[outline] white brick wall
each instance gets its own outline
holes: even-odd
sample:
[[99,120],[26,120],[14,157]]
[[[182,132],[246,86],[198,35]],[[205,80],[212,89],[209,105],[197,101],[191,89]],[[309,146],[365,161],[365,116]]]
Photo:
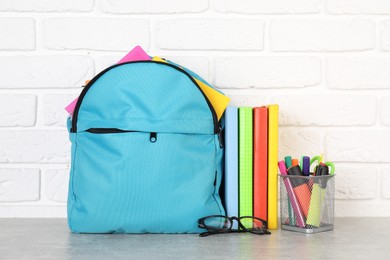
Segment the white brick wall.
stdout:
[[35,47],[35,24],[34,19],[30,18],[0,18],[0,50],[33,50]]
[[373,49],[375,44],[375,24],[372,20],[364,19],[348,19],[344,20],[326,19],[299,19],[276,19],[271,21],[270,28],[270,39],[271,49],[275,51],[285,51],[289,52],[300,51],[316,51],[321,52],[346,51],[360,51]]
[[214,71],[215,85],[220,88],[293,88],[311,86],[318,84],[321,79],[321,61],[319,58],[307,57],[265,57],[261,56],[251,57],[240,57],[230,57],[216,58]]
[[298,14],[319,13],[321,9],[321,0],[300,0],[290,1],[276,0],[272,1],[262,0],[245,0],[241,1],[231,0],[214,0],[214,7],[216,11],[224,13],[254,14]]
[[78,1],[70,0],[49,0],[51,1],[43,0],[36,0],[32,1],[28,0],[0,0],[0,11],[25,12],[65,12],[69,11],[74,12],[83,12],[92,11],[94,4],[94,0],[76,0]]
[[202,12],[207,11],[208,7],[208,0],[199,0],[195,1],[191,0],[183,0],[179,1],[175,0],[163,0],[165,1],[157,0],[140,1],[136,0],[102,0],[101,4],[103,12],[114,13],[142,14],[145,13],[161,14],[182,13],[198,13]]
[[256,50],[261,50],[263,47],[264,22],[260,20],[246,19],[227,19],[223,18],[219,19],[214,18],[212,19],[182,19],[166,20],[162,21],[157,24],[157,32],[158,44],[160,48],[172,50],[174,49],[183,50]]
[[66,114],[63,107],[80,93],[83,82],[118,60],[135,45],[141,45],[148,53],[165,57],[190,68],[230,96],[234,105],[259,106],[275,102],[280,105],[280,159],[286,155],[312,155],[324,153],[326,159],[336,162],[336,216],[390,216],[390,65],[390,1],[378,0],[297,0],[293,1],[275,0],[215,0],[183,1],[69,0],[0,0],[0,217],[65,217],[70,157],[70,145],[65,125]]

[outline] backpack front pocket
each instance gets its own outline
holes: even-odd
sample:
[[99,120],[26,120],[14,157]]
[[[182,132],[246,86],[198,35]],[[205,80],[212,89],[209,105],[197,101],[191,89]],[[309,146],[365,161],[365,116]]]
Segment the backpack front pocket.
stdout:
[[186,134],[147,132],[141,132],[108,128],[106,129],[94,129],[78,133],[74,139],[76,145],[71,177],[71,182],[73,193],[69,199],[73,202],[69,214],[69,221],[72,232],[103,233],[112,232],[141,233],[149,232],[162,233],[183,233],[184,229],[188,233],[195,233],[200,232],[196,220],[204,216],[224,213],[222,206],[215,197],[215,192],[216,164],[216,150],[217,146],[215,135],[201,134]]

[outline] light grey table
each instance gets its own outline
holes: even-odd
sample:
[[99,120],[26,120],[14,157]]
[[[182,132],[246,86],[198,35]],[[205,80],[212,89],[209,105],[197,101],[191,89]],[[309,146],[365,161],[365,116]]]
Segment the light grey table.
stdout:
[[335,230],[314,234],[305,234],[282,230],[274,230],[270,236],[260,236],[249,234],[231,234],[215,235],[202,238],[195,234],[183,235],[163,235],[151,234],[135,235],[127,234],[105,235],[77,235],[69,232],[65,219],[0,219],[0,259],[125,259],[333,259],[390,259],[390,218],[335,218]]

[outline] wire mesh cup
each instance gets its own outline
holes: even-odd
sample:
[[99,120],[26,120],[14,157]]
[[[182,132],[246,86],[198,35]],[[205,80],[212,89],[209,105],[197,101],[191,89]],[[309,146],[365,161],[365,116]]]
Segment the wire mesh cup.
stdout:
[[335,175],[317,176],[303,176],[279,175],[280,185],[280,206],[281,228],[287,230],[305,233],[314,233],[332,230],[334,226],[334,214],[335,192]]

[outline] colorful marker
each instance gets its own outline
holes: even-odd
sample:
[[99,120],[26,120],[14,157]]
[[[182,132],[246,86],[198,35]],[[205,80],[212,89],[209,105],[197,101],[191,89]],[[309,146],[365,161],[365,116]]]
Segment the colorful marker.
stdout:
[[[327,180],[326,178],[317,178],[313,186],[312,192],[310,200],[310,205],[308,213],[307,218],[306,224],[315,227],[319,227],[321,224],[321,215],[322,203],[325,197]],[[317,168],[317,176],[324,176],[329,175],[329,171],[328,166],[324,165],[325,164],[320,164]]]
[[[288,194],[291,204],[292,207],[296,217],[296,221],[299,227],[304,228],[305,226],[305,221],[302,214],[300,207],[294,192],[293,187],[288,177],[282,177]],[[284,161],[279,161],[278,164],[281,175],[283,175],[287,176],[287,170]]]
[[[296,221],[294,211],[291,204],[290,200],[288,200],[288,208],[289,220],[289,224],[292,226],[296,226]],[[285,156],[285,166],[286,168],[290,168],[292,165],[292,157],[290,156]],[[286,169],[286,173],[287,175],[287,171]]]
[[310,157],[306,156],[303,156],[302,159],[302,172],[304,176],[309,176],[310,174]]
[[[301,209],[305,217],[307,218],[310,201],[311,192],[310,191],[305,178],[295,178],[290,180],[293,187],[294,192],[299,202],[300,206]],[[288,172],[288,175],[297,176],[303,176],[303,175],[298,164],[294,166],[290,167],[287,172]]]
[[292,166],[298,165],[299,167],[299,163],[298,159],[294,159],[296,158],[292,159]]

